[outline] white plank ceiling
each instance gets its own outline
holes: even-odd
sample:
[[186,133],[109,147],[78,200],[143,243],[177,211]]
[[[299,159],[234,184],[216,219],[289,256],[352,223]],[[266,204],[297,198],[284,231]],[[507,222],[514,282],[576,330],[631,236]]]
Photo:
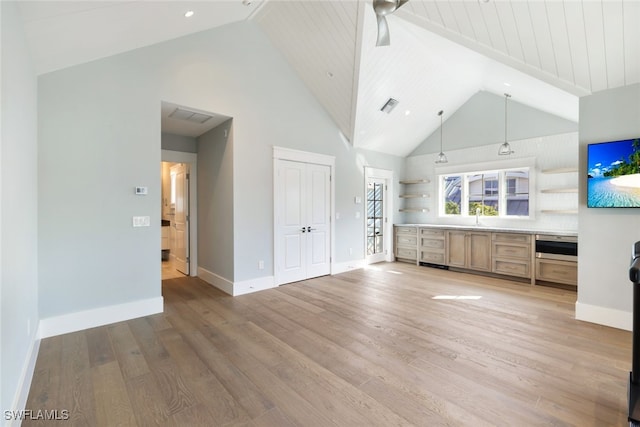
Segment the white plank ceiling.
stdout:
[[[333,119],[340,130],[355,146],[403,156],[409,153],[439,126],[438,110],[445,110],[445,121],[478,90],[487,90],[500,95],[509,91],[513,100],[574,121],[578,120],[578,97],[599,91],[640,82],[640,0],[411,0],[389,18],[391,46],[375,48],[376,25],[371,0],[269,0],[143,1],[20,1],[27,37],[37,72],[41,74],[236,21],[252,19],[259,25]],[[391,114],[382,113],[380,109],[390,96],[400,103]],[[189,8],[197,14],[188,20],[183,15]]]

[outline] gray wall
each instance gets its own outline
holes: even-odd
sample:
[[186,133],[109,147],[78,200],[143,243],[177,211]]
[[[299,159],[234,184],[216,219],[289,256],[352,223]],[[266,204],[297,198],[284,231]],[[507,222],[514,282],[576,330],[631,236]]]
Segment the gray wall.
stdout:
[[161,148],[164,150],[193,153],[197,153],[197,139],[192,137],[185,136],[172,134],[168,133],[161,133]]
[[38,231],[37,212],[37,80],[27,53],[28,49],[17,5],[13,2],[1,1],[0,5],[1,25],[1,66],[0,163],[0,187],[0,305],[0,376],[1,380],[0,407],[4,410],[17,409],[13,405],[23,403],[14,401],[27,364],[31,346],[35,339],[38,322],[38,272],[37,235]]
[[[481,91],[470,98],[463,106],[449,117],[445,110],[443,128],[443,151],[453,150],[498,143],[504,141],[504,98],[489,92]],[[521,104],[512,98],[508,102],[508,129],[507,133],[509,141],[573,132],[578,130],[578,124]],[[411,156],[440,152],[440,131],[439,127],[409,155]]]
[[234,281],[234,266],[233,173],[233,136],[232,119],[222,124],[202,135],[197,139],[198,153],[198,187],[197,191],[198,203],[198,262],[199,266],[230,281]]
[[[262,32],[250,21],[222,27],[41,76],[39,81],[40,109],[40,188],[39,192],[41,293],[43,317],[160,296],[160,227],[131,228],[131,216],[150,214],[152,225],[159,223],[160,190],[158,168],[160,161],[160,102],[165,100],[233,117],[233,280],[240,281],[273,275],[272,147],[276,145],[336,156],[336,210],[345,213],[336,224],[337,262],[364,258],[364,205],[353,206],[353,196],[364,196],[363,166],[403,169],[403,159],[356,150],[341,140],[337,127]],[[149,185],[149,196],[133,196],[135,185]],[[257,260],[265,260],[265,270],[258,270]],[[352,216],[356,209],[362,210],[360,219]]]
[[579,273],[578,302],[585,304],[629,312],[632,310],[632,287],[628,279],[628,270],[632,244],[640,239],[640,211],[636,209],[591,209],[586,207],[587,145],[592,143],[625,139],[640,136],[640,83],[631,86],[600,92],[580,99],[580,193],[581,197],[579,209]]

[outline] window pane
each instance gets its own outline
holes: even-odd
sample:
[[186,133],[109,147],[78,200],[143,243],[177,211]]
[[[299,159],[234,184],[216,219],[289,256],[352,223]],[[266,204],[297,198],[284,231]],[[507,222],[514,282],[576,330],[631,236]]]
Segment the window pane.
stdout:
[[442,182],[443,187],[442,191],[444,203],[444,213],[447,215],[461,215],[462,180],[462,176],[458,175],[456,176],[447,176],[443,177]]
[[474,217],[477,213],[484,216],[498,216],[499,212],[499,197],[498,172],[489,172],[491,173],[474,174],[468,175],[469,187],[469,215]]
[[507,193],[506,197],[507,207],[506,215],[523,216],[529,216],[529,170],[510,170],[506,171],[507,187]]

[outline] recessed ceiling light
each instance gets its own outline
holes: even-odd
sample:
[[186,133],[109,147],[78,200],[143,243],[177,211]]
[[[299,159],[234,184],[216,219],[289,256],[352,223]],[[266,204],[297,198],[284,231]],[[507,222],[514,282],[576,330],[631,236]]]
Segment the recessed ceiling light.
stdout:
[[248,6],[250,6],[252,2],[251,0],[244,0],[242,1],[243,5]]
[[504,85],[508,87],[511,87],[511,84],[506,82],[504,82]]
[[334,75],[331,71],[327,71],[326,74],[328,78],[333,78],[334,76]]
[[411,111],[410,110],[406,110],[405,112],[405,116],[406,116],[410,115]]
[[185,18],[186,17],[189,18],[193,16],[194,15],[194,11],[193,10],[189,10],[184,13]]

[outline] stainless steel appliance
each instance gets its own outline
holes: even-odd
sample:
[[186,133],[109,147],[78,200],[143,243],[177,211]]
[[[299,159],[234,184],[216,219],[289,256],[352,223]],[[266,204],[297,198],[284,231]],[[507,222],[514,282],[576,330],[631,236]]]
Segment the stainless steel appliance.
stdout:
[[536,252],[536,258],[550,259],[570,261],[577,261],[578,249],[578,241],[577,236],[549,235],[537,234],[535,242]]

